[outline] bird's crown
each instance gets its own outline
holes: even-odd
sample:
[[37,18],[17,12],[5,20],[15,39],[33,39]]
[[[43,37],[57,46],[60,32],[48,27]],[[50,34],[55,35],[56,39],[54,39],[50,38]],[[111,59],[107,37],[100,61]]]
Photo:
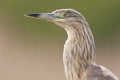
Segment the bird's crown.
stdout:
[[57,14],[64,18],[79,17],[81,14],[80,13],[73,9],[58,9],[56,10],[51,13]]

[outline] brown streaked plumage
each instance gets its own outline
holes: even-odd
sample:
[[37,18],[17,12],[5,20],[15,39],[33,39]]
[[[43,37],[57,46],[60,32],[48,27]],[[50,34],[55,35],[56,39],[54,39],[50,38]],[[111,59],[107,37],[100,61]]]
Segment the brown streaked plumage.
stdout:
[[104,67],[96,64],[95,61],[95,56],[96,52],[95,49],[94,38],[91,31],[89,26],[86,20],[83,15],[76,11],[77,10],[69,9],[59,9],[49,13],[44,13],[28,14],[25,16],[43,19],[45,19],[49,21],[53,22],[58,25],[65,29],[68,35],[68,39],[66,41],[64,46],[63,57],[64,68],[65,72],[66,80],[119,80],[111,71]]

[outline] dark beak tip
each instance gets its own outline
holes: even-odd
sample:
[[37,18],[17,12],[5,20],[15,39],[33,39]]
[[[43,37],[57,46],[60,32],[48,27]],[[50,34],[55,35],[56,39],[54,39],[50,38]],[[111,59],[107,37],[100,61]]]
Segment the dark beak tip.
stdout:
[[30,17],[37,17],[41,14],[26,14],[23,16]]

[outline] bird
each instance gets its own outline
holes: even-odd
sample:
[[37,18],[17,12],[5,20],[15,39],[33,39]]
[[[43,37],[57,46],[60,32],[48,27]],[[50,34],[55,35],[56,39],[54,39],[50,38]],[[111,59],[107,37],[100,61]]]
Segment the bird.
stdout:
[[95,62],[96,56],[96,49],[93,35],[88,23],[85,17],[79,12],[73,9],[57,9],[51,12],[45,13],[31,13],[25,14],[25,16],[33,18],[42,19],[52,22],[61,27],[65,30],[68,36],[67,35],[67,40],[65,41],[63,53],[63,61],[65,76],[66,80],[119,80],[115,75],[114,73],[113,73],[108,69],[103,66],[100,65]]

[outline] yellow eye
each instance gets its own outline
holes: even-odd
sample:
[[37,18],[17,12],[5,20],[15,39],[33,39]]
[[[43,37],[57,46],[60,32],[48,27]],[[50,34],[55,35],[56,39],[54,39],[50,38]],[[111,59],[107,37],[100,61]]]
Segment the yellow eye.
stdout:
[[68,14],[66,13],[64,14],[65,18]]
[[64,17],[70,17],[70,16],[67,12],[66,14],[65,12]]

